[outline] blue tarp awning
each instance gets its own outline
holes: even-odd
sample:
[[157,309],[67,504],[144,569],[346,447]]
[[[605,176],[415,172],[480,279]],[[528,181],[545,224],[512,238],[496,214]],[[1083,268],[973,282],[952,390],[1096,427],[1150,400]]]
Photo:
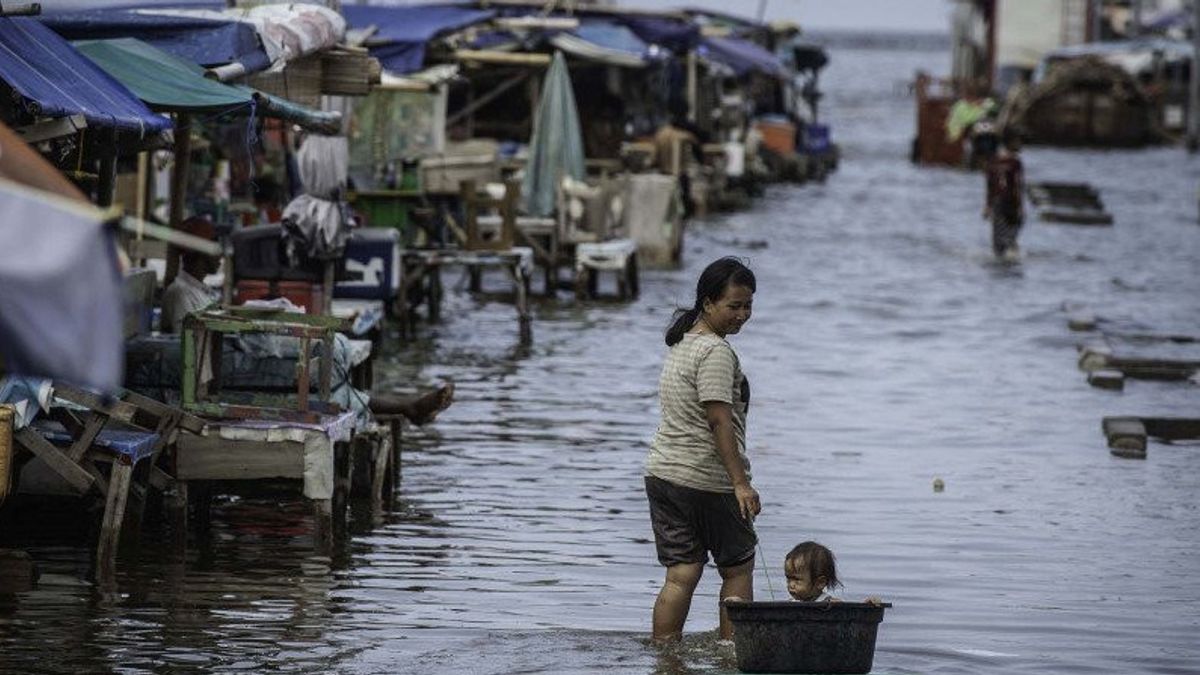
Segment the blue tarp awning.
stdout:
[[493,18],[497,13],[489,10],[477,10],[466,6],[444,5],[418,5],[395,7],[344,5],[342,11],[350,29],[359,30],[374,26],[379,29],[367,42],[371,55],[379,60],[384,69],[399,74],[415,72],[424,68],[425,52],[428,42],[441,34],[454,31]]
[[212,66],[236,62],[240,63],[251,73],[264,70],[270,66],[270,60],[261,46],[256,32],[252,25],[231,19],[227,21],[213,19],[143,13],[129,9],[108,9],[55,13],[41,16],[38,20],[69,41],[112,39],[128,37],[137,38],[182,59],[204,66]]
[[145,136],[171,129],[171,121],[154,113],[125,87],[52,31],[34,19],[0,17],[0,76],[22,100],[26,110],[36,117],[61,117],[82,113],[90,126],[113,129]]
[[773,54],[755,43],[735,38],[703,37],[699,50],[700,55],[729,67],[740,77],[755,71],[775,78],[786,79],[790,76],[787,67]]
[[616,19],[625,25],[642,40],[651,44],[656,44],[676,52],[686,52],[699,44],[701,37],[700,27],[693,23],[665,18],[632,16],[621,16]]

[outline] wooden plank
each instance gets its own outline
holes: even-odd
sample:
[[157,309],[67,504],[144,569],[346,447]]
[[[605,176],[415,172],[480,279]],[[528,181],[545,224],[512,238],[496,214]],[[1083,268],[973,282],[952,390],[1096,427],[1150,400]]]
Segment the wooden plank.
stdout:
[[1119,457],[1141,459],[1146,458],[1146,431],[1140,419],[1135,417],[1104,417],[1102,423],[1102,427],[1112,454]]
[[26,143],[33,144],[60,137],[73,135],[88,127],[84,114],[70,115],[13,129]]
[[123,390],[121,396],[123,400],[141,409],[149,414],[160,418],[170,415],[174,415],[178,417],[177,423],[178,427],[195,434],[203,434],[207,424],[205,420],[180,409],[163,403],[129,390]]
[[1200,418],[1159,418],[1141,417],[1141,421],[1145,428],[1146,433],[1150,436],[1172,441],[1181,440],[1191,440],[1200,439]]
[[14,438],[26,449],[41,459],[54,471],[59,475],[75,490],[80,494],[86,494],[97,480],[77,463],[73,462],[59,449],[47,441],[35,431],[27,427],[15,433]]
[[53,386],[55,397],[63,399],[125,423],[134,424],[134,418],[138,411],[136,407],[126,402],[111,398],[107,399],[97,394],[77,388],[71,385],[56,381]]
[[529,72],[523,72],[500,83],[490,91],[471,102],[448,118],[445,123],[448,128],[490,103],[510,89],[521,83],[529,76]]
[[125,514],[125,509],[130,491],[130,485],[133,469],[132,465],[121,461],[113,461],[105,509],[102,521],[97,553],[98,566],[103,570],[110,569],[115,558]]
[[72,462],[78,463],[84,456],[108,420],[105,416],[93,413],[78,436],[67,451],[67,455]]
[[1125,377],[1121,371],[1103,369],[1090,372],[1088,376],[1088,382],[1091,386],[1099,388],[1118,391],[1123,390]]
[[453,59],[462,62],[481,63],[501,65],[513,65],[543,68],[549,65],[551,60],[550,55],[539,53],[520,53],[489,50],[474,50],[460,49],[454,51],[452,55]]
[[263,441],[232,440],[213,436],[181,436],[178,442],[176,456],[176,479],[181,480],[250,480],[264,478],[303,478],[305,449],[303,443],[292,441],[267,442]]

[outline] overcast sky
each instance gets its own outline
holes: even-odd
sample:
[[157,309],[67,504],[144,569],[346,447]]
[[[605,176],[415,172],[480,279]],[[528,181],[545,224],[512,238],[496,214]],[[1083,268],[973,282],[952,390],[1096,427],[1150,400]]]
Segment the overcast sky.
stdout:
[[[952,0],[765,0],[765,19],[787,19],[795,21],[805,28],[850,30],[948,32],[949,12]],[[617,0],[620,4],[632,7],[663,9],[687,6],[716,10],[754,18],[761,0]]]

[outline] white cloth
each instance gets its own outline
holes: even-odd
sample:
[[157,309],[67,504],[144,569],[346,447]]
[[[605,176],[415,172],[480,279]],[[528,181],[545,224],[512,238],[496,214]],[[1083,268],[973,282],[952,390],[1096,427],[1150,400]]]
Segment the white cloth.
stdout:
[[348,176],[349,154],[348,138],[342,136],[308,135],[296,153],[297,166],[306,194],[323,199],[332,199],[337,192],[346,186]]
[[173,281],[164,292],[162,306],[161,326],[163,330],[180,335],[184,317],[189,313],[206,308],[215,303],[217,299],[215,293],[201,282],[186,272],[181,270]]

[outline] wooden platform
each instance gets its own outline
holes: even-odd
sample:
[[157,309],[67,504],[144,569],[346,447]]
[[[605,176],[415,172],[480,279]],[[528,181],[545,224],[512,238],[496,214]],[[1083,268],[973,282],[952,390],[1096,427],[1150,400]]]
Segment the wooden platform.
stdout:
[[1102,429],[1113,455],[1126,458],[1144,459],[1147,454],[1147,438],[1152,437],[1167,441],[1192,440],[1200,440],[1200,419],[1196,418],[1126,417],[1105,417],[1102,421]]
[[402,251],[403,269],[402,285],[397,302],[396,313],[401,323],[401,331],[409,336],[415,325],[415,316],[409,303],[409,290],[423,286],[429,309],[429,320],[439,319],[442,294],[441,269],[446,266],[465,266],[472,278],[472,291],[479,291],[482,272],[492,267],[505,270],[513,284],[520,337],[522,342],[532,341],[531,314],[529,310],[530,280],[534,254],[532,249],[524,247],[513,247],[502,251],[439,249],[428,250],[414,249]]
[[1112,215],[1106,211],[1098,191],[1088,184],[1082,183],[1048,182],[1039,182],[1027,184],[1027,193],[1042,220],[1049,222],[1084,225],[1110,225],[1114,222]]

